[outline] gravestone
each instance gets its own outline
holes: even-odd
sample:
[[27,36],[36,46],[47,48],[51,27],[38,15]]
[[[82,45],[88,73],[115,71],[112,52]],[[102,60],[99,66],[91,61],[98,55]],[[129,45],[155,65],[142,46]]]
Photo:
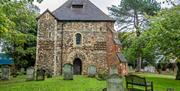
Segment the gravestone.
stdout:
[[96,66],[94,65],[90,65],[88,68],[88,76],[91,77],[95,77],[96,73]]
[[144,66],[144,71],[147,72],[149,72],[154,73],[156,69],[154,68],[156,67],[150,66],[146,66],[145,68]]
[[107,80],[107,91],[125,91],[124,87],[123,86],[123,78],[121,77],[117,74],[113,74],[109,76]]
[[1,75],[1,79],[4,80],[9,80],[10,78],[10,67],[8,66],[2,66],[1,71],[2,71]]
[[45,80],[45,70],[41,69],[38,69],[36,75],[36,79],[37,81],[41,81]]
[[31,67],[27,69],[26,74],[26,79],[27,81],[31,81],[35,79],[34,78],[35,72],[33,67]]
[[26,69],[22,68],[21,67],[20,72],[23,76],[25,74],[25,70]]
[[70,64],[64,64],[63,69],[63,74],[64,80],[73,80],[73,66]]
[[117,65],[112,65],[110,68],[109,75],[116,74],[118,74],[118,70],[116,66]]

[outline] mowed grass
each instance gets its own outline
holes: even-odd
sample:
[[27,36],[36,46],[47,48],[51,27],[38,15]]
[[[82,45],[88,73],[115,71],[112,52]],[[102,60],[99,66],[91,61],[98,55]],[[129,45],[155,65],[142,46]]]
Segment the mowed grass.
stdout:
[[24,77],[19,77],[15,79],[13,79],[9,81],[0,81],[0,91],[100,91],[104,88],[106,84],[105,81],[99,81],[93,78],[90,78],[82,76],[74,76],[74,80],[63,80],[63,78],[61,77],[55,77],[47,79],[44,81],[28,81],[30,82],[25,81]]
[[145,73],[137,73],[135,74],[139,75],[143,77],[146,77],[148,81],[153,81],[154,89],[154,91],[167,91],[167,88],[173,88],[174,90],[175,91],[180,91],[180,80],[175,80],[175,76],[171,75],[163,75],[159,74]]
[[[64,80],[63,79],[63,78],[59,76],[60,77],[55,77],[47,79],[44,81],[25,81],[25,76],[19,76],[19,77],[11,79],[10,81],[0,81],[0,91],[102,91],[102,89],[106,87],[106,81],[99,81],[94,78],[89,78],[85,76],[74,76],[74,80],[68,80],[70,81]],[[174,80],[175,78],[175,76],[167,75],[163,75],[147,73],[134,73],[136,74],[147,78],[148,81],[153,81],[154,85],[154,91],[166,91],[167,88],[174,88],[175,90],[176,91],[180,91],[180,81],[176,80]],[[125,85],[125,80],[124,82],[124,87]]]

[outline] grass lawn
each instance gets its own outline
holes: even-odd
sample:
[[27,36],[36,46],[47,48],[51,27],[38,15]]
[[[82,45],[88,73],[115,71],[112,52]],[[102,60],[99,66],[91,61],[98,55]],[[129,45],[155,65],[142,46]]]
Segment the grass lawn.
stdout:
[[166,91],[167,88],[174,88],[175,91],[180,91],[180,80],[175,80],[175,76],[171,75],[162,75],[158,74],[144,73],[138,73],[136,74],[147,78],[148,81],[153,81],[154,89],[154,91]]
[[[48,79],[47,79],[44,81],[32,81],[26,82],[24,76],[19,76],[21,77],[14,78],[9,81],[0,81],[0,91],[102,91],[102,89],[106,87],[106,82],[104,81],[99,81],[93,78],[89,78],[82,76],[76,76],[75,75],[74,80],[66,81],[61,78],[63,77],[55,77]],[[175,90],[176,91],[180,91],[180,81],[174,80],[174,76],[164,75],[155,74],[145,73],[139,73],[136,75],[145,76],[149,81],[153,81],[154,85],[154,91],[166,91],[166,88],[174,88]]]
[[105,81],[97,81],[96,79],[84,77],[85,76],[74,76],[74,80],[70,80],[66,81],[61,77],[55,77],[47,79],[44,81],[32,81],[26,82],[24,78],[25,77],[19,77],[15,79],[8,81],[0,82],[0,91],[101,91],[105,86]]

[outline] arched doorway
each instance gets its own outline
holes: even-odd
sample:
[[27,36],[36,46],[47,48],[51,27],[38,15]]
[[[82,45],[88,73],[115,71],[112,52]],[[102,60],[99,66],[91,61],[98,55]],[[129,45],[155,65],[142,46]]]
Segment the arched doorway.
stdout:
[[82,71],[82,64],[81,59],[77,58],[75,58],[73,62],[73,65],[74,75],[81,75]]

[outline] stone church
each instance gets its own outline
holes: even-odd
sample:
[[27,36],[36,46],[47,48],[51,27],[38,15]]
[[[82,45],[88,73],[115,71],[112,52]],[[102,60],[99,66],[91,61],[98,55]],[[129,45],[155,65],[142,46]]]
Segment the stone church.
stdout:
[[93,65],[96,67],[98,73],[108,72],[111,65],[117,65],[118,69],[121,74],[127,74],[127,65],[126,60],[121,53],[121,44],[118,39],[117,33],[114,29],[115,20],[104,13],[91,2],[88,0],[69,0],[53,12],[47,10],[37,18],[38,22],[37,46],[36,59],[36,63],[35,68],[38,69],[42,68],[43,69],[51,72],[55,75],[58,75],[62,73],[62,68],[64,64],[69,63],[73,65],[74,74],[82,75],[80,74],[86,75],[88,70],[88,66]]

